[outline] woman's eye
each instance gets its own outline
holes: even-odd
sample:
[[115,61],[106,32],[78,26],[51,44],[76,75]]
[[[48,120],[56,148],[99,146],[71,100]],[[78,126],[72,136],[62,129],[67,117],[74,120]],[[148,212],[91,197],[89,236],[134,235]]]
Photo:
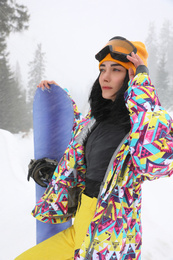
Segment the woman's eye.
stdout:
[[119,69],[115,68],[113,68],[113,71],[121,71]]

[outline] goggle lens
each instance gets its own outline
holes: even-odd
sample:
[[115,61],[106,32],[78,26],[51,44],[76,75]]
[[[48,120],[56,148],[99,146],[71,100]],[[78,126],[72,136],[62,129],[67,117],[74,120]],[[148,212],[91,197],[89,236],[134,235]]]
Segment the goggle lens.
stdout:
[[116,39],[116,37],[112,39],[111,39],[101,51],[95,55],[95,57],[99,62],[104,59],[107,55],[109,52],[113,59],[119,60],[123,62],[129,62],[128,58],[127,60],[127,55],[131,55],[132,52],[136,53],[137,51],[136,47],[130,42],[124,38],[118,37]]

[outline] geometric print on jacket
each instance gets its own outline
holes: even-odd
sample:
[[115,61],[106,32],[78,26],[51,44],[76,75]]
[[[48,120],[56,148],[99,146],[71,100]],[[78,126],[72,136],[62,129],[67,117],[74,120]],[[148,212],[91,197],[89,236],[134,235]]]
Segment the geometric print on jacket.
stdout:
[[[129,83],[129,87],[125,94],[125,102],[130,114],[131,128],[128,138],[124,142],[114,160],[111,167],[98,200],[96,210],[93,218],[90,224],[81,248],[75,252],[74,259],[109,260],[141,259],[141,238],[142,234],[141,223],[141,185],[144,180],[153,180],[162,177],[170,176],[173,172],[173,124],[172,120],[168,114],[161,106],[155,89],[152,85],[149,76],[145,73],[139,73]],[[64,155],[56,169],[51,182],[42,197],[36,205],[32,213],[34,217],[44,222],[52,223],[60,223],[68,220],[75,215],[68,213],[69,190],[73,190],[77,187],[85,188],[85,177],[86,167],[84,157],[84,147],[82,143],[78,143],[76,138],[81,131],[83,131],[91,119],[90,114],[85,118],[81,119],[81,115],[77,110],[74,102],[74,106],[75,118],[72,139],[65,152]]]

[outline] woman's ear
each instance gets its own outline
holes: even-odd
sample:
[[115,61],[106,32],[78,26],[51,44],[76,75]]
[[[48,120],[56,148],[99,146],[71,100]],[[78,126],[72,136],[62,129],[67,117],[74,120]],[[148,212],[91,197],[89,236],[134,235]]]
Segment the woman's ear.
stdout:
[[134,72],[132,68],[129,68],[128,72],[129,74],[129,78],[130,80],[134,78],[135,74],[134,76]]

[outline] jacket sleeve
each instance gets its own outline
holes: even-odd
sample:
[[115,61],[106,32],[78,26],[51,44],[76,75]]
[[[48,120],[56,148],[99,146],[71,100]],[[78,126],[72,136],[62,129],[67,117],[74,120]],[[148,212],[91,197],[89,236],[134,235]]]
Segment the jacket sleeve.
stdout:
[[142,175],[143,180],[147,179],[151,180],[156,179],[163,176],[170,176],[173,172],[173,122],[171,118],[161,105],[158,98],[156,91],[154,87],[151,83],[149,76],[145,73],[140,73],[135,76],[133,80],[129,81],[129,87],[125,94],[125,99],[127,107],[130,113],[131,128],[129,140],[130,144],[130,151],[132,158],[133,164],[136,171]]
[[74,122],[72,132],[72,137],[70,142],[66,150],[55,171],[51,181],[48,186],[43,195],[37,203],[35,207],[32,212],[32,215],[39,220],[48,223],[54,224],[63,222],[67,220],[72,217],[72,213],[69,214],[69,205],[72,204],[72,200],[69,194],[71,193],[70,190],[76,190],[73,188],[84,189],[85,185],[85,175],[86,169],[84,157],[84,147],[75,141],[75,136],[82,126],[87,117],[83,117],[81,113],[78,110],[76,104],[66,90],[65,90],[71,99],[74,111]]
[[69,208],[71,199],[70,195],[70,191],[76,187],[83,189],[85,184],[85,177],[84,179],[86,169],[85,168],[84,159],[84,155],[83,146],[80,145],[73,140],[72,140],[65,152],[55,171],[51,181],[49,185],[45,191],[43,195],[37,203],[35,207],[32,212],[32,215],[39,220],[46,223],[50,223],[54,224],[63,222],[67,220],[72,217],[72,213],[69,215]]

